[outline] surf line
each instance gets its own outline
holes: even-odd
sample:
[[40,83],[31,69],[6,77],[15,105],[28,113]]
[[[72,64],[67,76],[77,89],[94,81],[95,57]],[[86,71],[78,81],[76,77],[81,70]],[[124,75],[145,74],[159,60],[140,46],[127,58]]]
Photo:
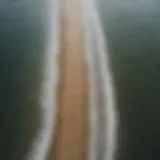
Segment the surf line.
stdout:
[[[60,8],[59,5],[59,1],[57,0],[54,1],[50,0],[49,2],[50,4],[48,9],[50,12],[48,17],[50,22],[49,27],[49,33],[48,46],[45,55],[44,81],[41,87],[41,97],[40,101],[41,107],[43,113],[42,118],[42,126],[39,132],[39,134],[35,140],[34,144],[33,144],[31,153],[28,154],[26,158],[28,160],[45,160],[48,154],[51,144],[53,137],[55,129],[56,117],[56,110],[57,106],[56,101],[56,96],[57,86],[59,78],[58,73],[58,63],[59,43],[60,33],[59,28],[60,28],[59,24],[60,24],[59,12]],[[54,14],[54,19],[53,17]]]
[[[96,4],[99,1],[89,0],[83,0],[81,4],[82,8],[83,16],[84,30],[85,40],[86,54],[87,52],[86,59],[89,70],[89,93],[90,97],[89,108],[89,129],[88,160],[98,160],[96,159],[105,160],[114,160],[115,152],[116,152],[117,140],[118,118],[118,113],[116,109],[116,97],[114,89],[114,83],[112,77],[112,73],[109,68],[109,61],[107,43],[107,39],[105,39],[98,11]],[[100,108],[99,104],[99,100],[96,93],[99,88],[102,93],[103,98],[101,99],[103,102]],[[105,113],[101,114],[100,113],[99,109],[103,109]],[[99,121],[101,118],[103,121],[103,126]],[[96,48],[94,44],[95,39]],[[96,82],[98,78],[100,81]],[[99,71],[99,74],[95,73]],[[99,117],[103,115],[105,117]],[[96,59],[94,58],[96,54]],[[97,89],[97,84],[99,86]],[[98,142],[101,141],[101,143]]]

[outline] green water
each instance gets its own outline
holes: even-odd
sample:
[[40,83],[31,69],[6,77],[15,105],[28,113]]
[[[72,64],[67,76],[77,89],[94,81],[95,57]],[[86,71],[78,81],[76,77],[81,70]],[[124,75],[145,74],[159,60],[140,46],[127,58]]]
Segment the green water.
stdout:
[[110,68],[112,72],[116,91],[116,95],[117,109],[120,115],[119,135],[118,144],[118,149],[116,153],[116,160],[160,160],[160,0],[100,0],[97,3],[105,32],[105,36],[108,43],[109,51],[109,56],[111,65]]
[[49,23],[47,17],[48,17],[47,6],[48,0],[2,0],[0,3],[0,160],[22,160],[26,155],[31,148],[32,143],[38,132],[41,125],[41,118],[42,114],[40,108],[40,88],[44,79],[43,74],[45,52],[47,45],[48,33],[48,29]]

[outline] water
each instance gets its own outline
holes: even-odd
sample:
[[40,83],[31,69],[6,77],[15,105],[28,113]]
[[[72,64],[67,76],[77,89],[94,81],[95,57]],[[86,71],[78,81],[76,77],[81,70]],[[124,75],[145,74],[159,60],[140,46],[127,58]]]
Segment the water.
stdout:
[[109,49],[109,56],[111,65],[110,68],[113,74],[113,78],[116,92],[116,96],[117,110],[120,114],[120,119],[118,143],[118,149],[115,155],[115,160],[156,160],[160,159],[160,123],[159,125],[160,117],[160,44],[160,0],[155,0],[99,0],[97,3],[102,21],[106,39]]
[[[45,79],[44,75],[44,71],[45,59],[49,34],[49,29],[50,23],[48,18],[50,14],[48,10],[50,2],[49,0],[2,0],[0,3],[0,160],[20,160],[24,159],[31,150],[34,141],[40,130],[42,123],[42,105],[40,102],[42,85]],[[52,17],[54,20],[54,15]]]

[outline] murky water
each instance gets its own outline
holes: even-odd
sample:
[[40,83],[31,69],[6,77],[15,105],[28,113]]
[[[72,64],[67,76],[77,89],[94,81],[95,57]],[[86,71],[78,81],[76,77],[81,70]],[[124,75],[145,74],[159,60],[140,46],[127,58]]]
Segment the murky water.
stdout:
[[101,16],[106,38],[108,42],[109,50],[109,54],[113,76],[116,92],[117,109],[120,114],[119,139],[118,144],[118,149],[116,153],[116,160],[160,160],[160,85],[160,0],[154,0],[99,0],[97,3]]
[[31,147],[32,143],[38,132],[41,125],[41,115],[40,92],[42,84],[44,77],[43,70],[44,72],[44,65],[45,53],[47,45],[48,35],[49,35],[48,30],[49,25],[48,16],[49,12],[48,11],[49,0],[2,0],[0,3],[0,160],[22,160],[26,155]]

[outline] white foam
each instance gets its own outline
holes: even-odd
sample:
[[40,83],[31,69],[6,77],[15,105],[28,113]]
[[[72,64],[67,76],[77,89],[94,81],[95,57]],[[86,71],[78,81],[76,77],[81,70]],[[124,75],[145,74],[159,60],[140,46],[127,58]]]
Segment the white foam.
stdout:
[[96,85],[94,68],[93,51],[91,39],[91,33],[89,19],[90,21],[88,14],[89,11],[86,4],[88,2],[85,0],[83,0],[81,5],[83,18],[84,34],[85,53],[86,59],[86,64],[88,68],[88,85],[89,93],[88,91],[89,103],[89,107],[88,111],[89,115],[89,130],[88,128],[89,134],[89,142],[88,146],[89,150],[88,156],[88,160],[96,160],[97,147],[98,133],[98,125],[97,112],[97,108],[98,102],[96,96]]
[[[95,6],[95,1],[91,0],[83,0],[82,4],[85,32],[87,51],[88,56],[87,57],[88,64],[90,75],[89,73],[90,85],[90,108],[89,112],[90,114],[90,118],[89,151],[89,155],[88,159],[91,160],[97,160],[97,156],[98,156],[96,151],[97,147],[96,147],[98,139],[99,138],[97,134],[98,126],[96,110],[98,109],[97,102],[95,95],[96,94],[92,92],[96,92],[95,87],[95,72],[94,68],[95,68],[93,61],[93,48],[91,44],[92,39],[91,38],[91,29],[92,31],[96,37],[97,46],[100,68],[101,75],[103,88],[104,100],[106,117],[105,124],[106,132],[104,154],[103,160],[114,160],[115,153],[117,144],[117,132],[118,112],[117,114],[115,99],[116,101],[114,90],[114,86],[112,76],[112,74],[109,68],[108,52],[105,40],[106,40],[103,33],[103,29],[101,25],[99,16],[97,10]],[[92,25],[93,31],[91,28]]]
[[[41,103],[43,116],[42,118],[43,122],[42,127],[37,137],[33,146],[32,152],[27,156],[27,160],[45,160],[50,146],[52,142],[52,137],[54,133],[55,120],[56,116],[56,93],[58,78],[57,56],[57,55],[59,47],[59,0],[55,0],[50,3],[50,8],[47,9],[51,11],[49,19],[51,20],[50,26],[49,30],[50,36],[45,58],[45,62],[44,77],[45,77],[44,82],[42,85],[41,96],[40,105]],[[53,17],[54,14],[54,19]]]

